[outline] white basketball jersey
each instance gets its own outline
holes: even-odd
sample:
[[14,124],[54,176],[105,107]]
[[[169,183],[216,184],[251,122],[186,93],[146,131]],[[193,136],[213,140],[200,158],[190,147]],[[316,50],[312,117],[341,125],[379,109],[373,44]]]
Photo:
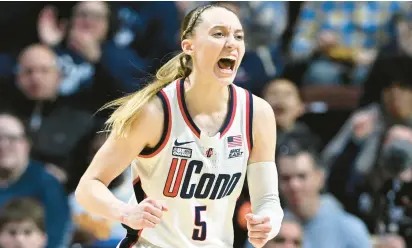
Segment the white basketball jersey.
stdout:
[[[250,150],[252,146],[251,132],[253,111],[252,94],[245,90],[234,85],[228,86],[230,91],[229,110],[223,126],[214,137],[209,137],[201,133],[199,129],[190,117],[185,102],[184,80],[176,80],[157,94],[162,101],[164,108],[165,123],[163,135],[158,145],[152,149],[145,149],[132,164],[132,172],[134,180],[135,196],[130,200],[135,203],[139,202],[146,197],[164,201],[169,210],[164,213],[160,223],[156,227],[139,230],[136,238],[162,248],[219,247],[233,247],[233,227],[232,220],[237,199],[241,192],[244,182]],[[138,240],[134,247],[141,247]]]

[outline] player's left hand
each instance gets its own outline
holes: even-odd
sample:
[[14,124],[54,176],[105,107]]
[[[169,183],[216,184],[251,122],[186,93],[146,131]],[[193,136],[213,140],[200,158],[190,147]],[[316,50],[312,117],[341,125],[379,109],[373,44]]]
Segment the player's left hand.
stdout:
[[247,223],[248,235],[248,239],[249,241],[254,247],[259,248],[263,247],[266,243],[268,241],[269,235],[272,229],[271,223],[270,222],[270,218],[266,216],[260,216],[249,213],[245,216]]

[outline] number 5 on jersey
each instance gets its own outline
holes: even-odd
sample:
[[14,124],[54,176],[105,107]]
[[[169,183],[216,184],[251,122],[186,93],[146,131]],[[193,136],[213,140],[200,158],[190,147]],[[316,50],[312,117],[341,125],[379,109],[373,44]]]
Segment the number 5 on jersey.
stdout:
[[[234,190],[242,175],[241,171],[233,174],[228,174],[222,173],[216,176],[214,173],[202,173],[203,162],[199,160],[193,160],[189,161],[185,159],[172,158],[170,167],[163,192],[164,196],[173,198],[179,196],[183,199],[192,199],[190,198],[203,199],[208,198],[212,200],[219,199],[231,194]],[[194,220],[195,227],[193,231],[192,238],[193,240],[204,241],[207,235],[207,228],[206,221],[202,220],[201,215],[202,212],[206,211],[206,206],[197,206],[195,209],[195,222]],[[201,176],[198,183],[191,183],[191,178],[193,174],[201,174]]]
[[202,221],[201,213],[205,211],[206,211],[206,206],[199,206],[195,207],[195,226],[196,226],[193,231],[192,239],[195,240],[199,241],[203,241],[206,239],[207,233],[207,226],[206,221]]

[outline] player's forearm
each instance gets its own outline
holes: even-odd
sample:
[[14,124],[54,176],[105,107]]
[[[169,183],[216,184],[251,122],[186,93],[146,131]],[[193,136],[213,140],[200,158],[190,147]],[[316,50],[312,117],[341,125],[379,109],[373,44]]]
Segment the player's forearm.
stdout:
[[248,184],[253,213],[260,216],[266,216],[270,217],[272,228],[270,235],[270,239],[274,237],[278,234],[284,214],[280,204],[278,189],[278,178],[276,166],[274,162],[265,162],[263,163],[256,163],[248,165],[247,178],[248,176]]
[[92,213],[108,219],[114,221],[121,222],[125,212],[128,208],[128,204],[123,202],[116,198],[108,188],[103,183],[98,180],[92,179],[82,179],[79,184],[75,192],[78,203],[82,206],[88,211]]

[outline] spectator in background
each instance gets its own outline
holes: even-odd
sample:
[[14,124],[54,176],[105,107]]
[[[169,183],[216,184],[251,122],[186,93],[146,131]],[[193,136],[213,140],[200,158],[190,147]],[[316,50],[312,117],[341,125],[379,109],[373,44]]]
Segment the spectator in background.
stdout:
[[51,172],[63,182],[70,180],[70,172],[72,165],[77,163],[84,155],[87,144],[83,139],[90,133],[93,121],[92,116],[92,112],[87,110],[90,104],[97,99],[84,98],[80,95],[63,97],[65,96],[59,96],[59,88],[61,84],[60,75],[60,70],[58,69],[56,55],[51,49],[43,45],[35,45],[30,46],[23,50],[18,60],[16,84],[12,78],[10,82],[2,84],[5,88],[0,91],[0,104],[6,105],[13,109],[20,116],[29,123],[28,130],[32,137],[33,146],[32,153],[33,158],[45,163],[50,172]]
[[389,234],[393,236],[398,236],[397,240],[404,238],[409,248],[412,244],[412,206],[411,202],[412,196],[412,128],[408,128],[404,126],[395,125],[386,132],[378,151],[377,160],[369,173],[360,174],[355,171],[350,179],[351,189],[348,193],[344,201],[346,209],[360,217],[367,225],[370,231],[377,235],[384,234]]
[[[17,78],[9,78],[1,85],[4,87],[0,92],[0,101],[4,104],[12,105],[19,114],[25,117],[29,117],[33,115],[33,110],[41,107],[37,105],[41,102],[50,102],[57,98],[58,94],[58,89],[60,85],[60,71],[58,68],[56,56],[53,51],[45,46],[33,44],[27,47],[22,51],[18,59],[17,70]],[[30,125],[30,127],[36,129],[36,128],[34,123]]]
[[133,91],[139,88],[139,79],[146,75],[142,71],[146,66],[146,62],[130,49],[117,47],[110,38],[116,29],[116,23],[111,9],[109,3],[100,1],[93,2],[79,2],[74,6],[69,25],[65,24],[64,20],[57,20],[57,14],[55,10],[52,6],[46,6],[40,14],[38,24],[39,37],[43,44],[53,47],[58,55],[59,64],[62,68],[62,81],[60,89],[60,94],[65,95],[70,95],[92,88],[99,89],[103,96],[109,95],[109,99],[102,100],[104,103],[124,93]]
[[333,196],[320,193],[324,185],[324,170],[318,160],[315,152],[302,148],[293,149],[289,150],[289,154],[280,155],[277,161],[280,181],[279,179],[280,192],[286,201],[285,217],[291,215],[302,223],[304,231],[303,247],[330,248],[330,247],[337,248],[343,247],[348,248],[366,248],[371,247],[368,230],[363,222],[356,217],[347,213]]
[[[412,149],[411,141],[407,143],[398,143],[407,139],[412,140],[412,96],[412,84],[410,70],[410,58],[395,56],[398,51],[394,50],[395,54],[389,55],[391,51],[387,50],[388,54],[384,56],[382,61],[377,61],[372,72],[369,85],[365,90],[371,90],[370,85],[374,84],[375,89],[372,103],[368,104],[357,111],[349,118],[338,133],[329,143],[323,152],[323,159],[325,164],[330,170],[328,181],[328,188],[345,206],[348,210],[363,219],[372,233],[391,233],[398,234],[404,237],[409,246],[412,246],[411,224],[412,208],[405,203],[403,198],[408,195],[411,199],[411,177],[412,169],[404,169],[403,155],[393,159],[389,162],[384,162],[385,154],[394,148]],[[371,79],[378,79],[372,83]]]
[[65,247],[69,244],[71,225],[71,220],[68,199],[61,184],[51,175],[47,173],[43,165],[29,159],[30,146],[30,142],[22,121],[15,115],[10,112],[2,111],[0,114],[0,206],[13,199],[21,197],[32,197],[38,200],[44,207],[45,211],[46,231],[48,239],[47,248],[54,248]]
[[349,83],[358,84],[362,83],[367,75],[369,68],[374,60],[379,49],[388,44],[391,40],[396,38],[396,24],[399,19],[410,19],[411,11],[410,2],[305,2],[300,14],[295,33],[291,43],[291,52],[292,61],[310,63],[303,78],[303,84],[321,84],[319,85]]
[[0,210],[0,247],[5,248],[45,248],[47,243],[47,238],[45,222],[45,215],[43,207],[37,202],[29,198],[19,198],[8,201]]
[[305,113],[305,106],[299,94],[299,90],[293,82],[285,79],[277,79],[267,83],[263,91],[262,97],[272,106],[276,117],[277,131],[277,148],[278,154],[284,152],[283,150],[292,142],[299,144],[304,143],[309,146],[311,146],[317,151],[320,147],[320,141],[303,122],[298,121],[299,117]]
[[303,232],[302,227],[296,219],[290,218],[287,217],[283,219],[281,228],[279,234],[273,239],[267,242],[267,244],[262,248],[302,248],[303,240]]
[[323,151],[322,156],[325,166],[329,169],[328,182],[328,189],[342,202],[346,202],[349,195],[353,188],[358,177],[363,176],[367,176],[373,170],[378,158],[380,149],[385,136],[388,130],[395,125],[402,125],[406,127],[412,127],[412,83],[405,70],[400,73],[395,72],[386,80],[381,93],[382,99],[380,103],[372,103],[355,112],[346,122],[338,133],[327,145]]

